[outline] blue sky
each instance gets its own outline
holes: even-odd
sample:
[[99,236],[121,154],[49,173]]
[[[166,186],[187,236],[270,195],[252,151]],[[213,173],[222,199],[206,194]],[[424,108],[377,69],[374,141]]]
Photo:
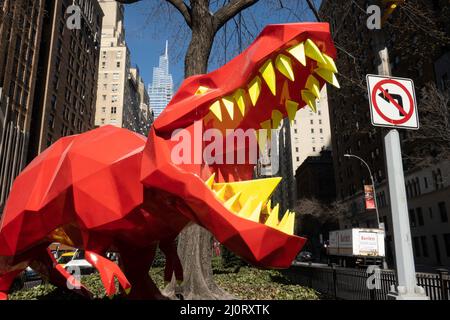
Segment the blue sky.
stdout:
[[[157,11],[152,10],[158,0],[144,0],[135,4],[126,6],[125,15],[126,40],[131,52],[132,65],[138,66],[146,84],[152,81],[152,68],[158,64],[158,57],[164,52],[165,41],[169,39],[170,68],[176,87],[182,82],[184,75],[184,56],[189,40],[189,31],[175,10],[170,10],[170,16],[163,16]],[[258,3],[244,12],[242,18],[246,23],[245,29],[242,33],[242,43],[244,48],[253,40],[253,36],[258,34],[264,25],[272,23],[291,22],[302,20],[307,21],[316,21],[307,8],[304,0],[287,0],[286,3],[291,3],[293,10],[284,10],[276,11],[272,10],[268,3],[274,0],[260,0]],[[224,35],[224,29],[217,35],[210,62],[210,69],[214,69],[221,65],[225,62]],[[238,53],[238,40],[237,33],[232,33],[235,29],[235,22],[230,22],[227,27],[229,42],[227,56],[227,61]],[[318,7],[321,1],[320,0],[314,1]]]

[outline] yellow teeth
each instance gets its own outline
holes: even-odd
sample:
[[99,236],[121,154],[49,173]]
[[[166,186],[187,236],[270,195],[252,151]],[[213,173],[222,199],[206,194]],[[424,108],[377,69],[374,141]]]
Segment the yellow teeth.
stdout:
[[224,203],[224,205],[228,210],[236,212],[239,212],[241,208],[239,201],[240,195],[241,197],[241,192],[238,192],[232,197]]
[[295,216],[291,214],[284,217],[280,222],[278,217],[279,211],[279,204],[271,210],[271,202],[269,199],[275,189],[280,182],[282,178],[271,178],[237,182],[223,183],[214,183],[214,174],[204,183],[208,186],[212,184],[212,189],[216,194],[217,198],[221,201],[228,210],[241,218],[252,221],[259,224],[261,220],[261,214],[268,215],[264,225],[288,234],[293,235]]
[[306,63],[305,46],[303,42],[299,44],[294,46],[287,50],[289,53],[290,54],[304,66],[306,67]]
[[336,74],[337,72],[338,74],[338,70],[337,68],[334,60],[329,56],[325,54],[323,54],[323,56],[327,63],[324,64],[320,63],[318,65],[319,68],[321,68],[329,70]]
[[314,94],[316,98],[319,98],[320,96],[320,84],[318,80],[312,75],[310,75],[307,80],[305,87],[307,89]]
[[260,124],[262,129],[269,130],[269,132],[272,128],[272,125],[271,120],[267,120],[265,121]]
[[222,117],[221,106],[220,101],[217,101],[211,105],[210,110],[219,121],[222,122]]
[[268,60],[263,66],[260,70],[260,72],[262,76],[269,88],[273,95],[276,96],[276,77],[275,70],[273,64],[271,60]]
[[293,122],[295,119],[295,117],[299,107],[299,105],[297,102],[290,100],[286,100],[286,104],[285,105],[288,116],[290,121]]
[[234,118],[234,103],[233,98],[229,97],[226,97],[222,99],[223,105],[224,103],[225,108],[227,111],[231,120],[235,119]]
[[245,91],[242,89],[238,89],[233,96],[237,104],[242,116],[246,115],[245,114],[246,107],[245,102]]
[[277,129],[280,125],[283,118],[283,114],[281,112],[277,110],[273,110],[272,113],[272,119],[273,129]]
[[215,190],[216,196],[219,199],[223,201],[225,200],[225,197],[226,185],[225,185],[220,188],[221,189]]
[[195,94],[196,95],[202,95],[206,93],[209,89],[209,88],[202,86],[200,86],[197,90]]
[[292,213],[288,211],[287,210],[277,228],[280,231],[289,234],[294,234],[295,218],[295,213]]
[[215,180],[215,174],[214,172],[211,176],[205,183],[208,187],[210,189],[212,189],[213,184]]
[[268,208],[269,216],[265,223],[266,225],[270,227],[275,228],[278,226],[279,222],[279,216],[278,218],[279,212],[279,204],[278,204],[272,209]]
[[322,78],[337,88],[341,88],[340,87],[339,83],[335,75],[332,71],[326,69],[320,68],[319,68],[315,70],[315,73],[319,75]]
[[250,99],[254,107],[255,106],[256,106],[258,100],[261,92],[262,86],[262,82],[260,78],[260,77],[257,76],[250,84],[249,87],[249,93]]
[[293,70],[292,65],[291,59],[285,55],[281,54],[277,56],[276,63],[276,67],[280,73],[281,73],[291,81],[295,81],[295,78]]
[[323,56],[322,52],[320,50],[317,46],[312,40],[308,39],[305,43],[305,55],[310,58],[318,62],[319,63],[326,64],[327,62]]
[[[254,197],[256,202],[257,203],[261,202],[266,203],[281,180],[281,178],[275,177],[277,178],[272,178],[251,180],[245,181],[225,183],[215,183],[213,186],[213,190],[218,191],[225,187],[228,188],[229,193],[227,191],[226,197],[240,193],[239,201],[242,205],[240,206],[243,207],[246,202],[252,200]],[[230,197],[224,200],[228,200]],[[254,191],[257,190],[257,193]]]
[[314,94],[307,90],[303,90],[301,93],[302,97],[302,100],[307,103],[307,104],[314,113],[318,112],[317,111],[316,102],[316,98]]
[[261,211],[263,204],[261,201],[256,208],[253,211],[249,217],[248,220],[258,223],[259,223],[260,219]]

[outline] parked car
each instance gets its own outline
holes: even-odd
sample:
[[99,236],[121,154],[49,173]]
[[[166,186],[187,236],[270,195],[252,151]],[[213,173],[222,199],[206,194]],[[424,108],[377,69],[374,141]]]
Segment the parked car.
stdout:
[[27,267],[24,272],[25,276],[25,282],[36,281],[41,280],[41,276],[34,270],[30,267]]
[[298,255],[296,260],[300,262],[308,262],[312,261],[313,257],[311,252],[307,251],[303,251]]
[[82,250],[76,250],[75,252],[71,252],[62,254],[58,261],[58,263],[64,267],[69,273],[78,272],[82,275],[90,274],[95,271],[94,267],[85,259],[85,252]]

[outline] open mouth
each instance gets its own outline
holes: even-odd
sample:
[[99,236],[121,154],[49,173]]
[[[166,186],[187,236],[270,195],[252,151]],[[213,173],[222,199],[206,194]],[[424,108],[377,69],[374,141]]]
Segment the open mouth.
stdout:
[[279,217],[279,206],[278,204],[272,208],[270,197],[280,182],[282,178],[273,178],[224,183],[214,183],[215,175],[214,173],[205,183],[208,188],[213,192],[217,200],[223,204],[228,211],[241,218],[258,223],[290,235],[294,235],[295,213],[287,211],[280,222]]
[[[269,139],[271,130],[279,128],[284,118],[288,117],[290,121],[294,120],[298,110],[307,105],[313,112],[317,112],[316,101],[320,99],[320,90],[326,81],[339,89],[339,85],[336,75],[338,71],[334,59],[322,51],[311,39],[284,48],[263,63],[258,69],[258,73],[244,89],[237,89],[233,94],[219,98],[210,106],[209,112],[203,120],[206,125],[220,130],[232,128],[240,128],[262,130],[267,130]],[[214,173],[205,183],[210,190],[214,193],[217,200],[223,204],[228,211],[241,218],[258,223],[277,230],[288,235],[294,235],[295,213],[288,211],[279,220],[279,205],[272,206],[270,198],[274,190],[280,182],[281,178],[260,179],[225,183],[216,183]],[[261,149],[265,143],[263,135],[259,135],[257,140]],[[200,87],[196,94],[200,95],[208,92],[208,88]]]
[[[260,129],[269,130],[278,128],[285,117],[293,121],[298,110],[307,105],[316,113],[316,100],[320,98],[320,90],[325,81],[338,88],[339,83],[336,77],[338,71],[333,58],[321,50],[319,45],[309,38],[304,41],[295,43],[281,49],[272,55],[256,68],[257,73],[248,84],[227,95],[216,98],[209,107],[209,111],[203,119],[206,127],[212,127],[220,130],[227,129],[242,128],[247,129],[251,128],[256,130]],[[200,86],[195,95],[202,95],[208,93],[210,89],[204,86]]]

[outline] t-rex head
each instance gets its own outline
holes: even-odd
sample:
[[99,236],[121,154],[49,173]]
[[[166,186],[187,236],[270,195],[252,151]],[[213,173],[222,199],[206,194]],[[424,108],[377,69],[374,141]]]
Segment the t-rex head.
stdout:
[[[315,102],[325,81],[337,86],[335,59],[336,51],[331,38],[328,23],[294,23],[267,26],[249,48],[224,66],[208,74],[191,77],[185,80],[171,102],[155,122],[151,130],[144,153],[141,175],[142,181],[147,188],[163,190],[168,202],[175,200],[180,211],[191,220],[208,229],[224,245],[251,263],[263,267],[281,268],[288,267],[307,240],[294,235],[295,215],[288,212],[279,220],[279,205],[272,208],[269,198],[282,178],[273,178],[252,180],[255,164],[250,153],[256,145],[255,130],[278,128],[283,118],[288,117],[293,120],[298,110],[306,105],[315,110]],[[236,144],[234,138],[240,128],[247,133],[247,139]],[[264,141],[262,131],[259,131],[260,142]],[[239,157],[239,152],[246,152],[244,157]]]

